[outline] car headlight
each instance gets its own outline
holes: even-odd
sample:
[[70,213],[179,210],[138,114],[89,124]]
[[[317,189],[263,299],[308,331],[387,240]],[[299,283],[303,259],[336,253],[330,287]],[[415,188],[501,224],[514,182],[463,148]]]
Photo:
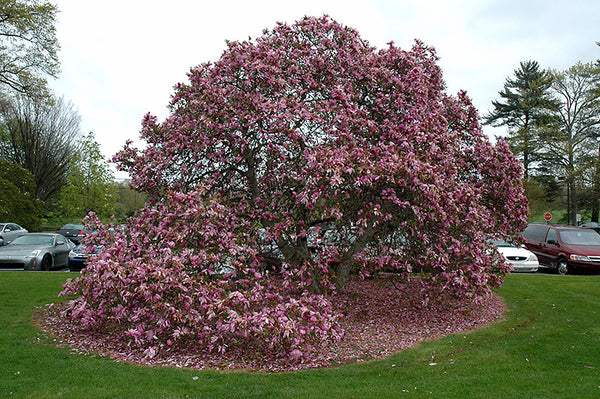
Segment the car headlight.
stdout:
[[38,249],[33,251],[26,257],[29,258],[33,258],[38,256],[42,251],[43,250]]
[[590,258],[586,256],[580,255],[576,255],[572,254],[571,256],[570,254],[570,259],[575,261],[590,262],[591,262]]
[[528,262],[538,262],[538,258],[537,257],[535,254],[531,254],[527,259]]

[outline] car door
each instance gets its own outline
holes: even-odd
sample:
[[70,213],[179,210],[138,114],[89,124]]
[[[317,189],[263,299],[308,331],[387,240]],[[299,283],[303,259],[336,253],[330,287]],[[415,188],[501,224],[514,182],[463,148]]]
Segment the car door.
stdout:
[[57,235],[55,240],[54,257],[54,265],[55,267],[68,265],[68,255],[72,247],[68,245],[66,238],[60,235]]
[[544,264],[554,266],[560,253],[560,247],[558,233],[555,228],[549,228],[547,233],[543,251],[544,260]]
[[17,231],[17,237],[19,237],[28,233],[28,230],[27,230],[21,226],[15,224]]
[[17,225],[12,223],[8,223],[5,227],[4,233],[3,233],[5,241],[10,242],[11,242],[20,235],[21,231],[19,230],[21,230],[20,226]]
[[548,225],[544,224],[530,224],[525,230],[522,234],[526,241],[525,244],[527,249],[534,253],[538,258],[539,263],[543,265],[550,266],[552,264],[550,259],[546,253],[546,238],[548,229]]

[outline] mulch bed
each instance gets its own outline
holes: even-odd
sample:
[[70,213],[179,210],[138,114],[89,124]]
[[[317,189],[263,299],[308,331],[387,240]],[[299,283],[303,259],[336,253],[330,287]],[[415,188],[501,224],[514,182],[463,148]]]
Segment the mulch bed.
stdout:
[[446,295],[425,296],[421,288],[421,281],[415,277],[403,282],[394,275],[364,280],[354,279],[349,281],[343,293],[336,294],[332,299],[343,315],[339,325],[345,332],[342,341],[325,345],[314,361],[290,365],[277,364],[256,359],[240,358],[234,353],[228,356],[214,354],[196,353],[193,347],[183,353],[171,353],[167,355],[159,355],[150,359],[139,351],[118,344],[107,335],[84,333],[72,328],[59,316],[61,304],[47,306],[35,316],[35,324],[51,336],[59,345],[71,347],[72,354],[85,354],[108,356],[118,361],[153,366],[161,366],[238,370],[273,371],[286,371],[346,364],[385,358],[394,353],[426,341],[461,332],[469,331],[502,319],[505,308],[502,298],[496,295],[490,295],[475,302],[467,299],[460,300]]

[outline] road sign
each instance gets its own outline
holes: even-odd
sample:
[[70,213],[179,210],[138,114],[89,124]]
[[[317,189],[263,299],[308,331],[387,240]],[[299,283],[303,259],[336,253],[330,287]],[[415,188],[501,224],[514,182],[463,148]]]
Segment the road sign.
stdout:
[[550,212],[549,212],[545,214],[544,217],[546,221],[550,221],[552,218],[552,216]]

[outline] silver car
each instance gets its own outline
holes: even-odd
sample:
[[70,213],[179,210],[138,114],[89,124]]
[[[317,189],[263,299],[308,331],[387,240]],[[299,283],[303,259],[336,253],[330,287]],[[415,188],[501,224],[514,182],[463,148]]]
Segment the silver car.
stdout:
[[17,224],[13,223],[0,223],[0,239],[1,241],[0,245],[6,245],[18,237],[28,233],[26,229]]
[[0,247],[0,267],[21,268],[25,270],[49,270],[53,268],[64,267],[68,267],[68,254],[75,246],[72,242],[60,234],[50,233],[29,233],[15,239],[8,245]]

